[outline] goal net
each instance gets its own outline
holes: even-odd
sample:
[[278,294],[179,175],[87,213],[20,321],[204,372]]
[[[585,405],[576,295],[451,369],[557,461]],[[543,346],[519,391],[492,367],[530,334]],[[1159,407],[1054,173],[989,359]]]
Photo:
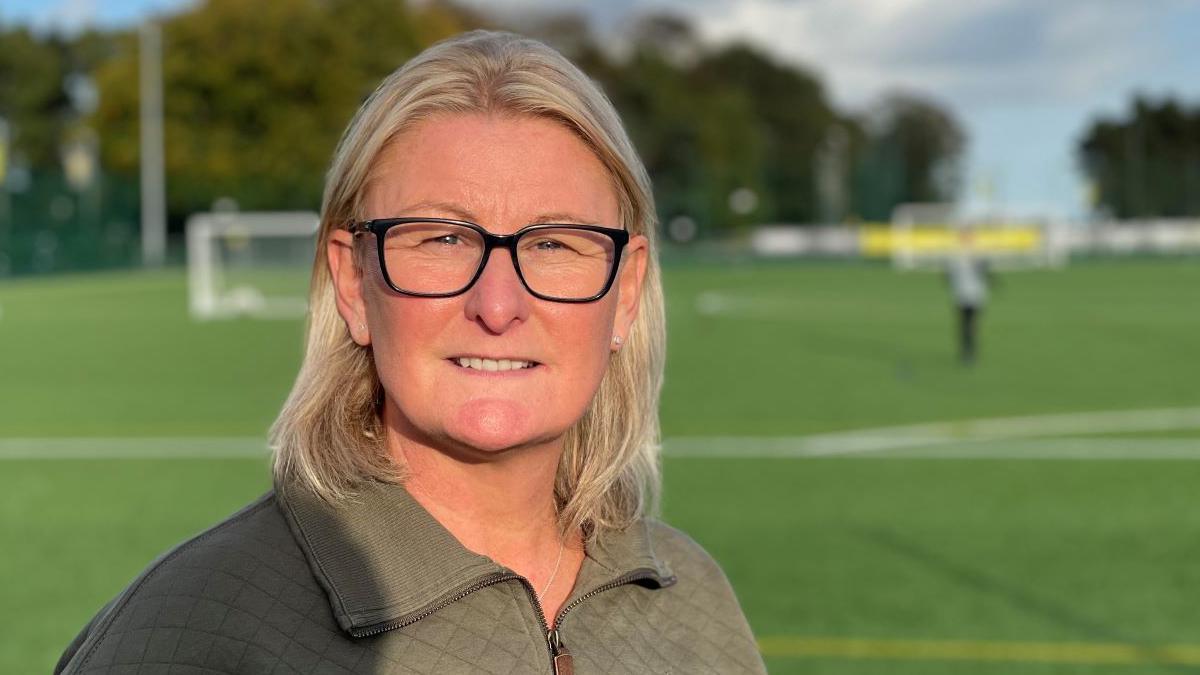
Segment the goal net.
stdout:
[[301,316],[306,312],[309,279],[315,252],[315,235],[319,222],[318,215],[310,212],[195,213],[187,222],[187,258],[189,281],[189,311],[194,318],[204,320],[245,316],[259,318],[285,318]]

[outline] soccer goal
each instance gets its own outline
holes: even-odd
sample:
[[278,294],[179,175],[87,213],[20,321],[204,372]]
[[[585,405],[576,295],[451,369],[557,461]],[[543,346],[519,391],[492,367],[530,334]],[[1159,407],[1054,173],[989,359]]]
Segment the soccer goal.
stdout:
[[881,240],[874,246],[889,251],[895,267],[902,270],[925,269],[941,269],[948,258],[965,250],[988,259],[1000,268],[1057,267],[1064,265],[1068,259],[1066,242],[1059,227],[1053,222],[1038,220],[1017,220],[994,218],[966,219],[958,216],[952,204],[931,204],[903,204],[895,207],[889,231],[877,233]]
[[186,223],[189,285],[189,311],[194,318],[204,320],[245,316],[259,318],[287,318],[301,316],[306,312],[309,278],[314,258],[318,215],[310,212],[231,212],[194,214]]

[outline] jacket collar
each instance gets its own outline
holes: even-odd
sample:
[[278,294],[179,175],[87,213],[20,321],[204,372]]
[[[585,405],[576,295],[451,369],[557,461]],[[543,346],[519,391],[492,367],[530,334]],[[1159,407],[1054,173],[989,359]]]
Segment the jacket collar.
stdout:
[[[317,579],[326,592],[341,629],[356,635],[413,622],[482,584],[514,573],[485,556],[469,551],[399,485],[370,481],[360,485],[354,496],[332,505],[308,490],[292,485],[276,485],[277,497],[290,528]],[[639,521],[625,530],[602,530],[588,543],[584,563],[568,603],[590,591],[640,572],[638,582],[657,589],[675,582],[669,567],[655,553],[647,522]]]

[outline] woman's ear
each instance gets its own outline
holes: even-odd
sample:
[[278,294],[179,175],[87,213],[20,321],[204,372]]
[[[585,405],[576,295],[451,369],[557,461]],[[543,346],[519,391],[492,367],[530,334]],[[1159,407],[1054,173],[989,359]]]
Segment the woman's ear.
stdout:
[[355,248],[356,243],[353,234],[343,229],[336,229],[331,233],[326,246],[327,261],[333,284],[338,312],[345,322],[352,339],[358,344],[365,347],[371,343],[364,297],[363,278],[362,271],[357,263]]
[[638,314],[648,259],[648,239],[642,235],[633,235],[625,249],[621,266],[616,282],[618,297],[616,312],[614,317],[612,350],[617,351],[628,336],[631,327]]

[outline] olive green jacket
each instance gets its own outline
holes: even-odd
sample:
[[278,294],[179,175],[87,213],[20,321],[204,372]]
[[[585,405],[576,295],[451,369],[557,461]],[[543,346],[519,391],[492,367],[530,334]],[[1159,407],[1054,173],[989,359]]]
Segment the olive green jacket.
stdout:
[[718,565],[686,535],[655,521],[643,521],[624,531],[601,532],[589,544],[574,590],[550,629],[528,581],[486,557],[468,551],[401,487],[376,483],[365,487],[353,500],[333,506],[302,490],[274,490],[229,519],[161,557],[93,619],[62,656],[55,673],[572,673],[762,673],[764,666],[738,602]]

